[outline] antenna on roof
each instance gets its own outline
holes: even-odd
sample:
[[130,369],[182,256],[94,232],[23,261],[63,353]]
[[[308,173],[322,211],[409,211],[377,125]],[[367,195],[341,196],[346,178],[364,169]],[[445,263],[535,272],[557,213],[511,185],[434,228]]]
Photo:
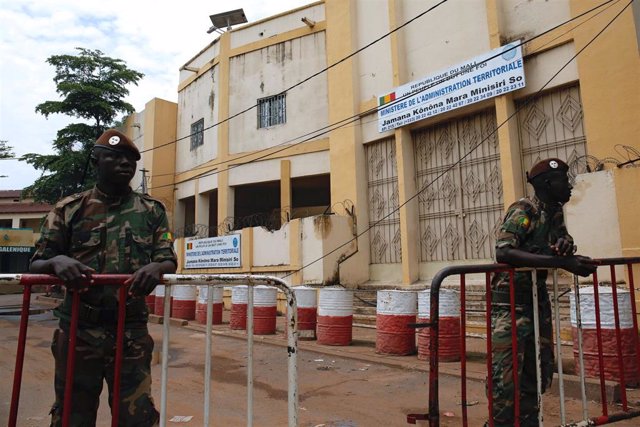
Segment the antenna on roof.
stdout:
[[209,35],[215,31],[220,34],[224,33],[223,28],[229,31],[233,25],[241,24],[248,22],[244,12],[242,8],[238,9],[216,14],[210,15],[210,19],[213,25],[206,31]]

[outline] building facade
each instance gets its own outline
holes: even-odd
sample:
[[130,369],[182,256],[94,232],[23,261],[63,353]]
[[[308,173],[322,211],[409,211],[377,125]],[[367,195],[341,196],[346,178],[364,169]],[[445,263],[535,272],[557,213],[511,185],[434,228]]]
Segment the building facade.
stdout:
[[51,208],[50,204],[36,203],[31,199],[21,199],[22,190],[0,190],[0,273],[22,273],[28,271],[29,259],[35,248],[35,243],[39,236],[41,222]]
[[[567,223],[582,253],[596,257],[640,256],[640,230],[635,224],[640,205],[640,140],[640,95],[640,70],[637,5],[571,0],[544,1],[502,0],[450,2],[395,0],[324,0],[225,32],[181,67],[177,104],[157,99],[149,102],[144,111],[126,122],[131,135],[142,130],[143,161],[149,172],[149,191],[168,205],[178,237],[208,237],[238,232],[243,238],[243,266],[229,271],[263,271],[290,274],[290,281],[355,284],[371,281],[408,285],[429,280],[441,268],[450,264],[492,262],[496,230],[506,206],[528,193],[525,173],[539,158],[560,157],[570,163],[575,195],[566,208]],[[332,264],[324,273],[306,278],[303,271],[315,260],[304,251],[309,239],[326,243],[311,245],[320,257],[331,253]],[[329,213],[335,214],[312,225],[301,218]],[[343,235],[332,234],[331,245],[325,240],[332,221]],[[507,68],[493,67],[490,57],[503,58]],[[510,67],[518,69],[512,82],[506,77]],[[266,226],[271,233],[253,232],[255,226]]]

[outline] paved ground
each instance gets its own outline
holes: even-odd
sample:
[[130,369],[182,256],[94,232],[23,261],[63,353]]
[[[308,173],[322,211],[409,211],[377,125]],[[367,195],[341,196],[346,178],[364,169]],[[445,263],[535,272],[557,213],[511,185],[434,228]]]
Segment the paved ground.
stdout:
[[[405,426],[407,413],[424,413],[428,404],[428,365],[414,356],[383,356],[375,354],[375,329],[354,328],[354,343],[346,347],[332,347],[322,346],[313,341],[301,341],[299,356],[299,425],[314,427]],[[247,351],[246,337],[243,332],[231,331],[226,324],[215,327],[213,341],[213,365],[212,404],[210,426],[246,426],[247,403],[246,372]],[[194,417],[186,425],[197,426],[203,424],[204,328],[197,324],[181,327],[172,326],[170,335],[169,390],[167,412],[169,418],[179,415]],[[283,426],[287,424],[287,367],[286,344],[279,317],[279,330],[276,336],[256,337],[254,352],[254,426]],[[45,314],[31,318],[18,426],[47,426],[47,413],[53,398],[52,388],[53,366],[49,348],[50,339],[57,322]],[[5,423],[8,417],[18,326],[18,320],[5,315],[0,317],[0,413],[0,423]],[[485,370],[481,355],[484,340],[470,339],[469,380],[467,384],[469,426],[481,426],[487,416],[487,402],[482,381]],[[459,364],[442,364],[440,382],[441,426],[461,426]],[[546,425],[559,425],[559,398],[552,393],[544,396],[545,420]],[[567,411],[573,421],[579,418],[581,407],[579,400],[566,398]],[[160,363],[153,366],[153,392],[159,404]],[[150,329],[159,351],[162,344],[162,325],[151,324]],[[100,427],[109,425],[108,406],[104,398],[100,410]],[[0,306],[15,303],[16,297],[2,296]],[[599,406],[589,401],[590,416],[599,415]],[[622,426],[638,425],[637,419],[616,424]],[[621,409],[611,405],[609,412],[616,412]],[[630,395],[632,402],[637,403],[638,395]]]

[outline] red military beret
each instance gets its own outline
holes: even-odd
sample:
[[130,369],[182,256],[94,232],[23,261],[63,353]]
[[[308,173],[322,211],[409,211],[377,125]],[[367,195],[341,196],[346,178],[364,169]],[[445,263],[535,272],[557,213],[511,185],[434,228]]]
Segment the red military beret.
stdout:
[[138,149],[131,139],[119,131],[114,129],[108,129],[97,140],[94,147],[99,147],[113,151],[128,151],[134,154],[137,160],[140,160],[141,155]]
[[546,173],[558,171],[568,173],[569,167],[565,162],[560,159],[556,158],[548,158],[540,161],[533,166],[527,174],[528,181],[532,180],[538,176]]

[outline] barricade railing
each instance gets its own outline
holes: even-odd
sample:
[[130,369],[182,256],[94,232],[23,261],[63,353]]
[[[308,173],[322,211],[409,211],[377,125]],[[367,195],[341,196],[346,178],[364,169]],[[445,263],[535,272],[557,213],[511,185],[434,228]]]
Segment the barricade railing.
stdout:
[[[517,354],[517,338],[514,279],[516,272],[530,271],[535,284],[538,270],[550,270],[553,282],[553,315],[555,323],[556,356],[560,398],[560,424],[564,426],[581,426],[602,425],[640,416],[640,411],[629,409],[626,395],[625,364],[622,354],[622,345],[618,299],[618,288],[622,282],[630,293],[633,346],[637,360],[636,368],[640,370],[640,341],[638,337],[638,328],[633,269],[640,266],[640,257],[598,259],[598,270],[608,267],[612,292],[620,398],[623,411],[609,415],[605,381],[601,324],[598,292],[603,282],[599,282],[597,270],[591,277],[593,283],[581,282],[573,275],[573,290],[575,297],[578,349],[580,371],[579,375],[582,404],[582,420],[567,423],[566,417],[560,333],[561,329],[559,308],[558,269],[516,269],[506,264],[464,265],[447,267],[439,271],[432,280],[430,291],[430,317],[428,322],[415,326],[430,328],[429,339],[429,405],[427,414],[407,414],[407,422],[414,425],[417,420],[428,420],[430,427],[439,426],[440,418],[438,373],[439,375],[439,302],[440,290],[444,280],[452,276],[460,276],[460,344],[461,352],[460,369],[462,425],[466,427],[468,423],[467,406],[466,342],[466,280],[468,275],[484,274],[486,313],[486,331],[488,426],[493,426],[492,342],[491,316],[492,312],[491,283],[493,274],[506,273],[510,276],[511,352]],[[593,287],[595,305],[596,331],[598,353],[601,411],[599,415],[590,417],[588,413],[582,342],[582,326],[580,318],[580,290],[589,286]],[[540,361],[540,340],[538,302],[538,288],[534,285],[532,291],[535,349],[535,360]],[[519,426],[520,408],[518,368],[518,357],[512,358],[514,390],[514,425]],[[536,363],[537,385],[539,408],[539,424],[543,426],[543,413],[540,363]],[[619,281],[616,276],[616,267],[625,267],[626,276],[624,281]]]
[[[208,285],[207,303],[203,426],[209,426],[211,393],[210,387],[211,377],[211,365],[213,294],[210,287],[249,285],[247,308],[247,426],[253,426],[253,288],[260,283],[279,288],[287,297],[287,329],[288,383],[288,427],[295,427],[298,423],[298,392],[297,369],[298,340],[297,321],[297,306],[294,291],[282,279],[274,276],[243,274],[196,274],[190,275],[172,274],[163,276],[161,284],[167,287],[164,297],[163,332],[161,367],[162,372],[161,381],[160,426],[165,427],[166,423],[170,322],[171,286]],[[18,413],[32,286],[64,284],[60,279],[52,275],[32,274],[0,274],[0,285],[20,285],[24,287],[9,418],[8,427],[17,426]],[[63,427],[67,427],[70,421],[72,388],[75,362],[75,352],[80,302],[80,292],[72,292],[72,309],[69,333],[69,340],[62,421]],[[114,363],[114,385],[112,402],[120,402],[120,376],[122,364],[125,317],[125,304],[118,304],[116,339],[116,353]],[[79,284],[80,287],[112,285],[119,286],[118,301],[125,301],[127,288],[123,283],[131,276],[111,274],[97,274]],[[118,426],[119,404],[113,404],[111,412],[112,418],[111,426]]]

